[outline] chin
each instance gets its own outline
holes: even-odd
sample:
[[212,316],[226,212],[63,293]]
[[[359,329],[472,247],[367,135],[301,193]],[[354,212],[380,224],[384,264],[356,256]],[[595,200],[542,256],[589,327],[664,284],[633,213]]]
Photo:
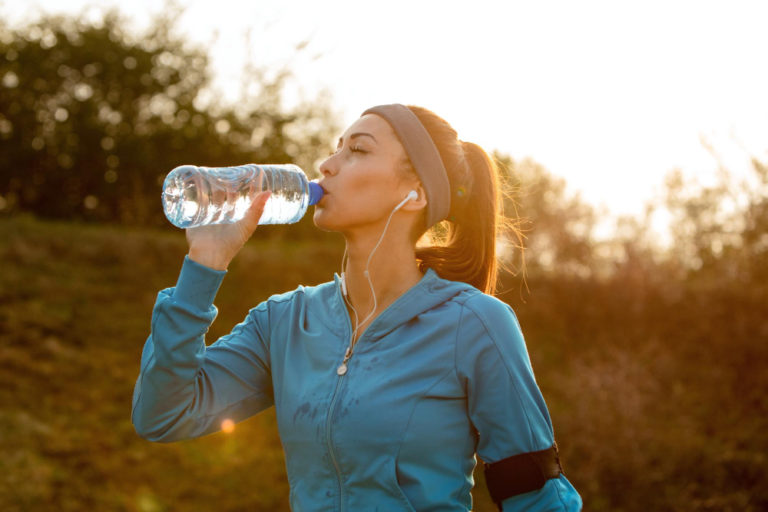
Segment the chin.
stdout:
[[329,221],[328,215],[324,208],[316,207],[315,211],[313,215],[313,222],[316,227],[321,230],[326,231],[336,231],[333,226]]

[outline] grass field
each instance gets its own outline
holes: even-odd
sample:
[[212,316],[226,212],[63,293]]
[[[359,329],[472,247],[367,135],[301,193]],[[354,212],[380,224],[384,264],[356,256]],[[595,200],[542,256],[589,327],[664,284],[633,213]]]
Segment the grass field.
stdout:
[[[0,460],[0,509],[5,511],[54,510],[287,510],[288,489],[283,467],[283,459],[272,411],[238,425],[234,433],[170,445],[151,444],[137,437],[130,422],[131,392],[137,374],[141,348],[148,333],[150,314],[157,290],[173,285],[186,248],[183,232],[167,233],[38,222],[29,220],[0,222],[1,302],[0,389],[0,444],[4,455]],[[277,253],[274,247],[253,243],[240,255],[217,301],[222,312],[212,328],[211,336],[220,336],[245,316],[247,309],[278,290],[279,281],[322,280],[318,267],[328,267],[333,247],[285,247]],[[250,286],[234,286],[247,276]]]
[[[272,410],[237,425],[234,432],[168,445],[151,444],[137,437],[130,423],[131,395],[156,293],[175,282],[186,248],[183,232],[47,222],[22,217],[0,220],[0,451],[0,509],[4,511],[195,511],[288,510],[283,457]],[[768,501],[768,465],[766,454],[765,344],[735,340],[732,346],[702,350],[684,337],[682,328],[658,338],[660,331],[643,331],[630,308],[622,306],[626,290],[601,290],[608,297],[603,307],[574,292],[573,283],[560,296],[531,277],[531,296],[515,307],[522,321],[538,381],[551,410],[568,477],[584,496],[587,510],[763,510]],[[209,341],[228,332],[254,305],[274,293],[327,280],[338,267],[341,254],[340,239],[293,243],[289,232],[278,241],[256,237],[235,260],[217,298],[220,313],[209,334]],[[483,485],[477,485],[476,511],[492,511]]]

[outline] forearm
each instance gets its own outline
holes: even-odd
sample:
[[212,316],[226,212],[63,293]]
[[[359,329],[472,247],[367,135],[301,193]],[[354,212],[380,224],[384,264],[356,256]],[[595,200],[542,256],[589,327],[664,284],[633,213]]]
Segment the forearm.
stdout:
[[217,312],[212,302],[225,273],[203,268],[186,259],[176,287],[160,292],[153,311],[151,333],[145,344],[142,355],[141,370],[134,390],[132,419],[137,432],[145,438],[156,441],[170,441],[202,434],[205,427],[200,419],[207,414],[207,400],[201,394],[200,379],[204,379],[201,369],[205,359],[205,335]]

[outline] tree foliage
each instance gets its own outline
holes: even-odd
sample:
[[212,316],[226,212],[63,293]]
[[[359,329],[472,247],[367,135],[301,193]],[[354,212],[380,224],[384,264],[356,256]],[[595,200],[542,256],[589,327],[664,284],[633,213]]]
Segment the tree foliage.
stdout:
[[[768,363],[768,167],[755,159],[750,178],[740,183],[726,170],[715,185],[703,186],[675,171],[668,176],[663,197],[648,203],[645,218],[619,219],[613,238],[595,241],[584,228],[595,219],[589,208],[573,207],[561,187],[546,185],[551,178],[533,165],[527,169],[541,175],[527,180],[524,167],[510,166],[521,175],[520,209],[530,219],[527,282],[529,295],[506,294],[520,318],[537,368],[559,368],[554,374],[544,374],[539,382],[548,401],[561,412],[554,418],[567,470],[592,510],[763,510],[768,504],[768,464],[762,455],[768,448],[762,433],[768,428],[767,375],[763,370]],[[667,247],[661,245],[650,236],[652,212],[664,210],[669,215],[672,240]],[[540,262],[544,250],[554,254]]]
[[[530,159],[516,161],[501,153],[496,153],[494,157],[502,171],[502,182],[504,190],[504,211],[514,227],[522,233],[525,253],[512,251],[513,268],[521,269],[525,267],[531,273],[556,273],[560,275],[589,275],[593,270],[595,237],[594,233],[598,216],[592,206],[583,201],[578,194],[571,194],[564,179],[553,175],[539,164]],[[516,246],[511,237],[507,233],[507,241]]]
[[[163,223],[159,202],[160,186],[166,173],[179,164],[222,165],[295,162],[307,168],[328,149],[329,134],[337,130],[326,100],[283,109],[281,92],[290,75],[282,72],[270,80],[254,66],[248,78],[260,84],[259,93],[229,107],[215,100],[216,92],[211,90],[208,54],[174,34],[174,15],[160,15],[145,34],[134,35],[124,31],[125,21],[117,12],[109,12],[99,22],[86,22],[73,17],[46,17],[37,22],[16,29],[0,26],[0,212],[26,211],[48,218],[82,219],[141,224]],[[203,102],[206,95],[214,101]]]

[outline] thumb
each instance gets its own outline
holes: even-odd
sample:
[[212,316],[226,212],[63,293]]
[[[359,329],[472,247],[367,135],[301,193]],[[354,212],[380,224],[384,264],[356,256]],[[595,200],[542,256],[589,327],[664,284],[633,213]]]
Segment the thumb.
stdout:
[[265,205],[271,194],[271,191],[264,191],[257,194],[243,219],[244,223],[249,229],[253,229],[255,230],[263,213]]

